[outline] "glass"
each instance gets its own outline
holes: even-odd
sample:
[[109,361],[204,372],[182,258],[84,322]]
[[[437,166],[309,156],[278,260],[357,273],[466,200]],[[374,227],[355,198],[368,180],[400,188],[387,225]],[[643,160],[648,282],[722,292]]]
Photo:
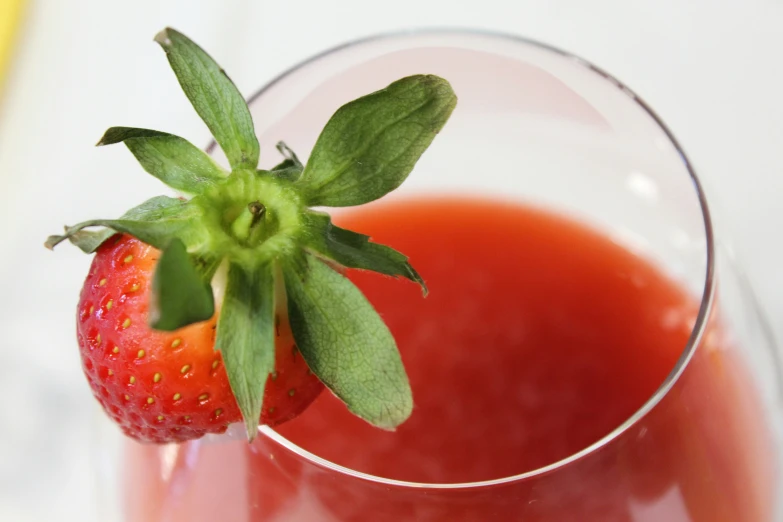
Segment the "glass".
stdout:
[[409,74],[432,73],[450,80],[460,100],[456,112],[395,197],[428,194],[469,194],[532,203],[586,223],[652,263],[694,296],[693,310],[662,315],[662,320],[690,332],[675,368],[642,408],[600,440],[563,459],[540,468],[473,483],[414,483],[369,475],[333,464],[293,444],[265,425],[251,447],[232,429],[225,435],[181,445],[143,446],[128,442],[123,473],[127,479],[126,521],[164,522],[230,520],[236,522],[287,521],[577,521],[760,522],[780,520],[781,421],[779,360],[769,329],[736,262],[719,243],[700,182],[677,140],[647,105],[619,81],[584,60],[536,42],[510,36],[466,31],[434,31],[383,35],[332,49],[287,71],[257,93],[249,102],[262,148],[262,167],[270,168],[280,160],[273,148],[281,138],[302,157],[307,157],[322,126],[338,106]]

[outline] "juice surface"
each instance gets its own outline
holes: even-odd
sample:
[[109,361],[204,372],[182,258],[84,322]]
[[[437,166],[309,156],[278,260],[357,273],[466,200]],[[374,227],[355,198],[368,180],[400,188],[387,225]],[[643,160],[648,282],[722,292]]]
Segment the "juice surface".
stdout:
[[[694,310],[692,300],[648,264],[620,246],[574,222],[527,207],[496,202],[449,199],[380,206],[379,211],[348,214],[336,219],[338,225],[367,234],[374,240],[404,252],[430,288],[425,299],[416,285],[369,273],[354,272],[350,275],[383,317],[398,342],[412,384],[415,406],[412,417],[393,433],[378,430],[350,414],[334,396],[326,394],[301,417],[277,430],[290,440],[327,459],[350,468],[384,477],[417,482],[468,482],[514,475],[550,464],[584,448],[612,431],[642,406],[664,380],[687,343],[690,330],[682,326]],[[672,314],[680,316],[684,321],[672,321]]]
[[[431,483],[459,483],[500,478],[531,471],[570,456],[607,435],[637,411],[665,380],[687,343],[699,303],[648,262],[596,232],[566,218],[532,208],[495,201],[451,198],[414,200],[377,204],[337,215],[335,222],[404,252],[428,284],[430,295],[424,299],[416,284],[353,270],[348,273],[379,311],[396,338],[412,384],[415,406],[412,417],[394,432],[384,432],[351,415],[328,391],[298,418],[278,428],[280,434],[319,457],[360,472],[397,480]],[[689,366],[667,397],[647,416],[602,451],[545,475],[497,489],[437,493],[368,483],[310,464],[261,436],[251,446],[240,440],[162,447],[130,445],[127,459],[129,522],[232,520],[236,522],[405,521],[636,522],[771,522],[774,478],[769,443],[753,388],[718,322],[713,320]]]

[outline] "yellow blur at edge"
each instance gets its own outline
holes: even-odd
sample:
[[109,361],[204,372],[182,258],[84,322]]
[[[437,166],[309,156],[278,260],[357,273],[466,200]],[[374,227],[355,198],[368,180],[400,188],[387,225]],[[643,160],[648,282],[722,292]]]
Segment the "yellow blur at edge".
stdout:
[[2,92],[5,78],[11,57],[11,52],[21,17],[25,0],[0,0],[0,95]]

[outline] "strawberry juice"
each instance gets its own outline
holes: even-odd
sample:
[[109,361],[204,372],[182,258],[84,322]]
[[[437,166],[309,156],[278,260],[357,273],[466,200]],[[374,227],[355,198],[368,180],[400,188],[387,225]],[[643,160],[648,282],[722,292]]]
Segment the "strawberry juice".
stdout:
[[[430,289],[425,299],[417,285],[373,274],[349,273],[380,313],[397,340],[413,388],[415,407],[411,418],[394,432],[380,431],[354,416],[328,391],[298,418],[277,428],[276,432],[313,455],[354,471],[347,473],[298,455],[262,434],[253,444],[227,438],[160,447],[129,444],[126,467],[126,509],[128,522],[392,521],[665,522],[771,522],[773,469],[765,454],[770,448],[761,413],[740,361],[713,319],[682,377],[657,406],[617,437],[573,461],[553,465],[591,446],[620,426],[651,398],[673,370],[690,337],[699,302],[652,265],[611,240],[567,218],[519,205],[473,199],[422,199],[380,204],[336,215],[335,222],[405,252]],[[460,487],[424,486],[481,482]]]

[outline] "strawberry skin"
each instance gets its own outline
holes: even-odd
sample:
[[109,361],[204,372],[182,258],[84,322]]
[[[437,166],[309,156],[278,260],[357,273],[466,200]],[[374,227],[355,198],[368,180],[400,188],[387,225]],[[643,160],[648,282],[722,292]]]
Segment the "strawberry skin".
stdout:
[[[200,437],[207,433],[223,433],[229,424],[243,420],[232,392],[220,354],[214,346],[217,317],[170,332],[153,331],[147,324],[152,277],[159,251],[128,235],[116,235],[98,249],[83,287],[78,305],[77,336],[84,371],[94,395],[109,415],[130,437],[143,442],[179,442]],[[275,347],[275,370],[266,382],[260,423],[272,426],[293,418],[305,409],[322,391],[323,386],[297,351],[287,322],[280,320]]]

